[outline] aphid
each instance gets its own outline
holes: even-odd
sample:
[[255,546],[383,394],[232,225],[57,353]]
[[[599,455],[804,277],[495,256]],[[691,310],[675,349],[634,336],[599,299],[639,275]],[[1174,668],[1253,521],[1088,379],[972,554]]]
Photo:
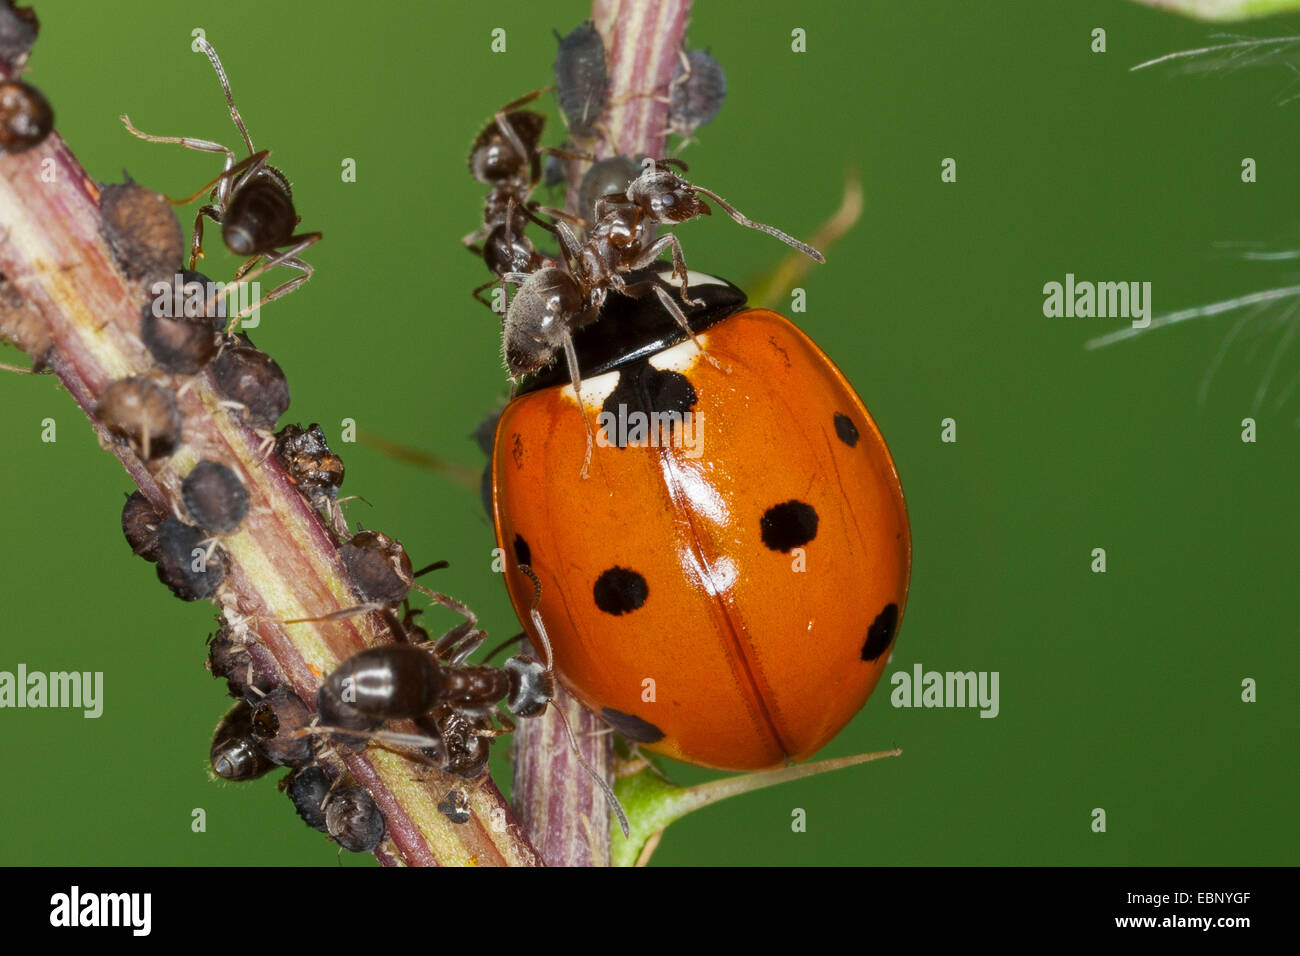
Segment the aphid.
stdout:
[[248,644],[236,637],[229,627],[223,626],[208,642],[209,655],[206,665],[213,677],[227,680],[227,691],[232,698],[256,700],[269,693],[280,683],[278,676],[267,672],[260,668]]
[[635,158],[622,155],[617,155],[598,161],[590,166],[582,178],[579,188],[579,207],[585,220],[590,223],[597,222],[596,207],[597,201],[607,196],[622,196],[641,173],[644,160],[650,158],[643,156]]
[[0,61],[8,65],[12,73],[16,75],[25,63],[39,32],[39,20],[30,7],[14,7],[12,0],[6,0],[0,8]]
[[126,495],[126,501],[123,508],[121,522],[125,537],[133,552],[148,561],[153,562],[158,559],[158,529],[164,518],[139,490]]
[[240,480],[230,468],[217,462],[205,459],[196,464],[182,482],[182,500],[187,510],[201,528],[213,533],[227,533],[235,530],[246,516],[249,506],[248,494]]
[[330,450],[325,435],[319,424],[313,423],[306,428],[296,424],[285,425],[276,435],[274,450],[290,481],[314,504],[320,496],[334,497],[344,480],[345,470],[343,461]]
[[118,266],[128,278],[143,280],[147,285],[156,280],[168,279],[174,274],[184,252],[184,237],[177,217],[163,195],[133,182],[128,176],[125,184],[100,185],[101,232]]
[[[54,350],[48,323],[40,312],[14,285],[0,276],[0,341],[9,342],[28,355],[32,361],[31,373],[35,374],[46,370]],[[6,366],[16,371],[24,370]]]
[[183,523],[173,516],[168,516],[158,527],[157,575],[160,581],[169,587],[178,598],[189,602],[211,597],[225,579],[225,552],[209,540],[202,530]]
[[695,50],[681,53],[669,90],[668,124],[671,131],[689,140],[697,128],[710,122],[716,117],[722,107],[726,91],[726,78],[722,66],[706,51]]
[[400,543],[382,533],[362,530],[340,548],[341,558],[350,576],[354,590],[365,600],[392,607],[400,604],[410,592],[414,579],[411,561]]
[[609,84],[605,49],[603,39],[591,21],[586,21],[563,37],[555,34],[559,45],[554,66],[557,100],[566,118],[569,132],[573,136],[581,138],[591,137],[606,102]]
[[299,733],[311,723],[313,716],[301,699],[287,689],[281,688],[269,693],[254,705],[251,714],[251,733],[269,760],[279,765],[298,766],[310,760],[315,749],[312,735]]
[[287,379],[278,364],[268,355],[250,346],[242,345],[227,348],[212,362],[210,368],[214,385],[223,398],[235,406],[234,412],[251,428],[259,430],[271,429],[290,404],[290,393]]
[[145,377],[130,377],[112,382],[105,388],[96,407],[95,416],[115,437],[128,442],[136,453],[145,460],[169,456],[181,442],[182,422],[174,394],[170,390]]
[[[222,173],[193,194],[197,196],[210,188],[209,203],[201,207],[195,219],[189,265],[191,269],[202,254],[203,221],[205,217],[222,226],[222,239],[231,252],[248,259],[236,272],[236,281],[248,282],[277,265],[299,270],[304,274],[282,284],[245,310],[245,314],[291,292],[312,278],[313,267],[298,256],[323,236],[320,232],[298,234],[294,232],[300,220],[295,211],[289,182],[282,172],[268,163],[269,150],[256,151],[234,101],[226,74],[214,49],[200,36],[195,41],[212,62],[227,100],[230,115],[250,155],[238,162],[232,149],[214,142],[187,137],[165,137],[146,134],[135,128],[125,114],[121,118],[129,132],[137,137],[154,143],[175,143],[194,150],[224,153],[226,158]],[[253,269],[260,258],[266,260]]]
[[252,780],[262,776],[274,768],[275,764],[265,755],[252,735],[252,709],[246,701],[237,701],[219,723],[214,733],[210,749],[210,761],[213,772],[223,779],[234,781]]
[[168,373],[188,375],[196,373],[213,359],[218,350],[218,335],[209,319],[201,317],[159,315],[160,308],[155,300],[142,305],[141,314],[140,337],[159,367]]
[[318,765],[311,765],[295,772],[288,779],[286,790],[288,795],[301,819],[310,827],[322,832],[328,832],[326,814],[322,806],[330,792],[331,782],[324,770]]
[[48,102],[36,87],[19,80],[0,81],[0,151],[11,154],[21,153],[31,149],[44,141],[53,128],[53,112]]
[[325,811],[327,833],[343,848],[355,852],[369,852],[374,850],[383,839],[386,825],[382,813],[370,795],[364,788],[353,786],[341,789],[330,798]]
[[453,790],[448,792],[444,800],[438,804],[438,810],[446,816],[453,824],[462,824],[468,822],[472,815],[469,808],[469,803],[465,794],[457,790]]

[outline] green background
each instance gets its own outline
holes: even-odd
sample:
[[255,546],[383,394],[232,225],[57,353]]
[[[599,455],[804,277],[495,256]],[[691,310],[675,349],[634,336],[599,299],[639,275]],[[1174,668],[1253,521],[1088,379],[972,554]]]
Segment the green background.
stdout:
[[[916,554],[910,600],[891,668],[999,671],[1002,711],[892,709],[885,683],[824,756],[902,746],[904,756],[744,797],[700,812],[669,830],[655,860],[662,864],[1272,864],[1296,863],[1297,419],[1295,316],[1278,307],[1250,321],[1227,350],[1203,404],[1197,396],[1234,319],[1201,320],[1096,353],[1082,343],[1121,321],[1042,316],[1042,284],[1065,278],[1152,281],[1157,313],[1295,281],[1293,264],[1244,262],[1215,243],[1241,240],[1296,247],[1296,83],[1285,69],[1128,72],[1140,60],[1207,42],[1211,28],[1123,2],[799,4],[699,2],[688,38],[711,49],[729,72],[726,108],[685,153],[693,176],[757,218],[806,238],[838,202],[845,169],[860,170],[867,199],[862,222],[805,281],[809,310],[796,318],[854,381],[891,444],[907,494]],[[37,3],[44,26],[29,76],[54,103],[58,128],[95,178],[117,180],[121,170],[173,196],[189,193],[219,168],[210,156],[134,141],[116,119],[124,111],[144,130],[236,141],[212,69],[188,45],[198,25],[220,51],[253,140],[292,178],[303,225],[327,237],[308,254],[318,273],[305,288],[265,310],[255,338],[288,372],[294,400],[286,421],[321,421],[333,443],[342,419],[477,468],[482,460],[467,435],[505,388],[495,321],[468,296],[485,271],[457,242],[479,220],[483,191],[464,169],[468,143],[495,107],[548,81],[555,39],[586,16],[584,3]],[[206,774],[208,735],[228,702],[202,666],[213,608],[176,602],[126,547],[117,522],[127,478],[53,379],[0,376],[0,482],[5,510],[0,566],[0,668],[104,670],[105,715],[90,721],[73,711],[0,711],[0,864],[335,864],[336,849],[300,823],[272,781],[215,785]],[[473,492],[358,445],[335,445],[347,462],[352,518],[401,538],[418,564],[448,558],[438,587],[468,601],[498,638],[517,628],[501,583],[490,569],[491,532]],[[784,254],[778,243],[714,217],[678,229],[691,266],[750,281]],[[1300,33],[1295,17],[1251,25],[1255,36]],[[224,279],[237,263],[214,243],[205,271]],[[491,28],[508,30],[508,53],[489,52]],[[1241,418],[1257,418],[1259,442],[1240,442]],[[1259,182],[1240,182],[1242,157],[1258,160]],[[1090,53],[1092,28],[1108,30],[1108,53]],[[1107,549],[1108,573],[1089,572],[1092,548]],[[940,183],[942,158],[958,159],[958,182]],[[1240,702],[1242,678],[1258,680],[1258,703]],[[58,443],[39,441],[44,417],[58,420]],[[1092,808],[1106,808],[1108,833],[1090,832]],[[1280,348],[1277,371],[1262,403],[1255,395]],[[957,420],[958,443],[939,442],[944,417]],[[357,183],[341,183],[342,158],[357,159]],[[207,832],[190,832],[193,807],[207,809]],[[790,52],[794,26],[807,30],[807,53]],[[791,833],[792,809],[807,810],[807,833]],[[681,782],[717,775],[674,764]]]

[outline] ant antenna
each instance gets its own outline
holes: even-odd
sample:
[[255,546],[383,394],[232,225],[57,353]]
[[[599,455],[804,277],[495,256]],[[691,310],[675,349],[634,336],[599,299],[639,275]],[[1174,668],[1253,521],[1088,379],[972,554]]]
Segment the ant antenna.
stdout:
[[808,256],[819,263],[824,264],[826,259],[819,251],[809,245],[798,240],[771,226],[754,221],[745,216],[716,193],[708,189],[692,184],[688,187],[694,192],[704,194],[713,200],[736,222],[742,225],[771,235]]
[[[552,708],[565,730],[574,754],[582,767],[602,791],[610,807],[617,817],[625,838],[630,838],[630,826],[625,812],[608,782],[585,760],[569,722],[562,709],[558,706]],[[530,609],[530,615],[537,632],[537,638],[545,655],[545,667],[549,673],[552,669],[552,655],[550,641],[540,614],[537,609],[541,594],[541,584],[535,573],[529,565],[519,564],[518,569],[533,581],[535,589],[534,601]]]
[[530,578],[534,585],[535,591],[534,599],[530,609],[530,616],[536,629],[539,642],[544,655],[544,662],[547,672],[552,671],[553,659],[551,644],[538,609],[542,588],[539,578],[529,565],[525,564],[516,565],[520,571]]
[[583,768],[601,789],[610,807],[618,818],[624,837],[630,839],[630,826],[625,812],[611,787],[602,775],[598,774],[585,759],[581,752],[575,736],[563,711],[558,707],[553,707],[555,714],[559,717],[568,737],[572,749],[578,761]]
[[255,152],[250,136],[235,105],[229,82],[215,49],[201,36],[194,39],[210,60],[217,74],[227,100],[232,120],[240,132],[251,156]]

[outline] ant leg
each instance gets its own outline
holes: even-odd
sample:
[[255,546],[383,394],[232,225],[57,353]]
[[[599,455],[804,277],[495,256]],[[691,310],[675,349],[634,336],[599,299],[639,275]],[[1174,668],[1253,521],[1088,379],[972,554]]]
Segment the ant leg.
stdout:
[[596,158],[594,154],[583,151],[576,151],[553,147],[539,146],[536,151],[541,154],[552,156],[569,161],[595,162]]
[[512,637],[500,643],[490,650],[485,656],[485,662],[491,660],[508,647],[514,644],[522,642],[527,639],[527,633],[522,631]]
[[656,261],[665,248],[671,249],[673,265],[673,276],[680,278],[681,298],[689,306],[704,306],[704,301],[692,299],[689,294],[687,270],[680,241],[674,233],[668,233],[656,240],[629,264],[628,269],[638,269],[648,267]]
[[201,207],[196,216],[194,224],[191,245],[191,253],[189,261],[189,269],[193,270],[198,259],[204,257],[201,243],[204,229],[203,221],[205,217],[211,219],[216,223],[221,224],[220,207],[210,204]]
[[265,164],[265,160],[269,155],[269,151],[262,151],[246,158],[233,165],[228,164],[222,172],[184,199],[168,199],[169,205],[186,205],[216,185],[220,204],[224,205],[233,190],[230,184],[239,173],[239,181],[236,186],[241,186],[248,178]]
[[268,303],[286,295],[308,281],[314,273],[314,268],[297,255],[322,238],[322,234],[318,232],[291,237],[288,242],[293,244],[290,248],[269,257],[259,267],[244,275],[235,282],[227,285],[220,293],[208,302],[208,308],[227,297],[237,287],[252,281],[271,268],[282,266],[301,270],[304,274],[279,286],[230,319],[227,325],[227,334],[232,331],[236,322]]
[[554,222],[545,222],[536,213],[547,216],[554,220],[563,220],[585,230],[591,226],[585,219],[562,210],[551,207],[543,206],[531,202],[523,210],[530,220],[542,228],[554,234],[556,230]]
[[118,117],[124,124],[128,132],[140,139],[154,143],[169,143],[181,145],[186,148],[201,151],[225,153],[227,160],[225,168],[227,171],[236,164],[235,154],[230,148],[214,142],[190,137],[172,137],[158,136],[145,133],[135,127],[131,122],[128,115],[123,114]]
[[639,298],[652,290],[663,306],[686,333],[699,351],[717,368],[722,367],[716,359],[705,351],[690,323],[678,304],[656,280],[645,280],[647,281],[621,286],[620,291],[629,296]]
[[582,417],[586,433],[586,450],[580,477],[586,479],[589,474],[589,466],[593,455],[594,441],[594,434],[591,422],[582,398],[580,370],[571,332],[566,329],[563,334],[563,346],[570,373],[579,411]]
[[472,296],[479,302],[490,309],[493,313],[500,316],[494,303],[482,297],[482,293],[488,289],[499,285],[502,280],[495,278],[482,284],[471,292]]
[[561,243],[561,252],[570,273],[576,277],[580,274],[573,266],[581,261],[583,246],[567,223],[562,220],[555,223],[555,232]]

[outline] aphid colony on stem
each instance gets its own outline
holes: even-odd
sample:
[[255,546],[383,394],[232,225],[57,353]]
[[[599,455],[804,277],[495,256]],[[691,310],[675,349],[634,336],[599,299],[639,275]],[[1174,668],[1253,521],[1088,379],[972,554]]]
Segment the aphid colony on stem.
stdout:
[[[297,218],[286,179],[252,146],[217,55],[202,39],[195,41],[212,62],[249,155],[242,161],[228,148],[203,140],[149,136],[127,127],[143,138],[226,155],[222,173],[195,194],[211,189],[210,201],[198,214],[187,270],[183,234],[166,197],[133,183],[102,185],[83,179],[103,245],[93,252],[117,268],[120,288],[140,302],[138,314],[106,320],[99,329],[125,359],[129,372],[101,370],[99,353],[80,354],[74,393],[96,427],[102,444],[120,456],[142,487],[126,497],[120,521],[131,552],[155,565],[158,579],[183,601],[211,600],[223,610],[221,627],[209,645],[208,667],[237,701],[214,732],[209,755],[213,775],[229,780],[251,780],[279,766],[291,769],[283,785],[304,821],[351,851],[378,850],[388,829],[377,795],[351,773],[362,766],[383,781],[383,774],[344,752],[386,732],[380,726],[407,706],[400,698],[377,710],[373,694],[362,701],[365,722],[377,728],[338,741],[315,714],[316,688],[293,655],[279,658],[263,640],[267,627],[287,634],[292,622],[276,617],[240,555],[244,543],[295,488],[323,521],[317,528],[297,529],[311,544],[284,548],[293,559],[321,562],[354,596],[312,620],[340,620],[382,607],[402,650],[429,659],[434,677],[417,747],[405,749],[423,763],[473,777],[482,774],[490,741],[503,730],[491,716],[494,704],[504,699],[519,717],[544,707],[550,668],[515,658],[503,669],[465,666],[463,657],[484,639],[470,610],[447,596],[425,591],[437,602],[465,614],[467,620],[436,641],[424,641],[413,610],[400,622],[390,610],[405,603],[417,575],[399,542],[376,531],[349,529],[338,500],[345,469],[317,424],[275,426],[290,404],[289,384],[277,363],[226,324],[207,277],[195,271],[205,217],[221,224],[227,247],[249,257],[235,277],[247,282],[271,266],[286,265],[304,272],[260,300],[272,301],[307,281],[312,269],[298,257],[320,234],[294,235]],[[31,354],[35,370],[48,367],[64,375],[72,365],[51,337],[51,321],[29,302],[18,285],[0,280],[0,333]],[[52,113],[41,95],[21,80],[0,81],[0,151],[13,154],[34,149],[52,130]],[[0,0],[0,55],[12,72],[21,67],[36,24]],[[158,309],[154,285],[174,277],[176,302],[198,298],[195,311]],[[464,823],[468,809],[454,799],[445,819]],[[356,671],[345,656],[341,671]],[[279,537],[257,541],[280,547]]]

